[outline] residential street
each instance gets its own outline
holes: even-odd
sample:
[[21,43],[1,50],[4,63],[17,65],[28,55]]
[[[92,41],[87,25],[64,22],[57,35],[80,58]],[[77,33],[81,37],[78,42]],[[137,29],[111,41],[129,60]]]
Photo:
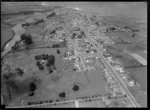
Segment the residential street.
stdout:
[[125,84],[120,77],[111,66],[106,60],[102,54],[99,50],[95,45],[96,44],[97,44],[93,39],[88,37],[89,40],[97,50],[99,54],[98,54],[100,58],[101,58],[105,65],[108,69],[111,75],[115,78],[118,83],[123,89],[127,95],[132,101],[133,105],[136,107],[140,107],[136,100],[135,99],[130,92]]

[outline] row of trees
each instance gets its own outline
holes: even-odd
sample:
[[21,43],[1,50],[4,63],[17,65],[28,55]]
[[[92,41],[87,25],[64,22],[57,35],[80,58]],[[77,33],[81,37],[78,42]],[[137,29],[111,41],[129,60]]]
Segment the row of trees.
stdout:
[[13,78],[19,76],[23,76],[24,72],[21,68],[16,68],[14,72],[12,71],[11,70],[9,67],[10,70],[9,71],[5,71],[7,72],[3,74],[3,79],[8,80],[11,78]]

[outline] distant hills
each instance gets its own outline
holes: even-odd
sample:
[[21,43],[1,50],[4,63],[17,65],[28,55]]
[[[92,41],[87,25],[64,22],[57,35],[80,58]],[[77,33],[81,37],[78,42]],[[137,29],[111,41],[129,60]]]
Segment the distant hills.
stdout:
[[2,1],[1,8],[1,13],[2,15],[9,14],[17,14],[22,13],[26,14],[35,12],[40,11],[44,11],[49,10],[49,11],[59,8],[63,8],[60,6],[45,6],[38,4],[39,5],[35,4],[30,3],[32,4],[29,3],[25,5],[23,3],[20,5],[12,3],[14,4],[12,4],[8,2],[9,3],[3,3]]

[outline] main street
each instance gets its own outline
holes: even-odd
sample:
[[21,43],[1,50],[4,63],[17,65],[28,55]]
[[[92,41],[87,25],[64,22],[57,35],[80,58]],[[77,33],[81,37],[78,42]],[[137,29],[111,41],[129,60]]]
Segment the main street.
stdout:
[[87,38],[92,45],[93,43],[93,46],[97,49],[98,53],[99,58],[100,57],[107,68],[112,76],[112,77],[116,78],[115,79],[118,83],[121,88],[123,88],[123,89],[128,97],[131,101],[134,106],[136,107],[140,107],[140,106],[137,102],[135,98],[133,96],[128,89],[126,85],[123,81],[118,74],[119,73],[116,73],[114,69],[112,67],[104,57],[100,51],[99,50],[97,46],[96,45],[100,46],[99,45],[95,40],[94,40],[88,36],[87,30],[85,30],[85,31]]

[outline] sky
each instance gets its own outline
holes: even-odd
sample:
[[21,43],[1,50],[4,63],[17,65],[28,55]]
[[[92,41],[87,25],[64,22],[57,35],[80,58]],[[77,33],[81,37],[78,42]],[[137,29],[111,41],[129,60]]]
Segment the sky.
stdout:
[[72,8],[76,8],[81,9],[86,11],[100,13],[104,15],[114,15],[119,14],[120,16],[120,14],[124,15],[128,17],[137,17],[142,20],[147,20],[147,3],[145,2],[17,2],[17,3],[15,2],[11,3],[13,2],[7,3],[9,2],[5,3],[3,2],[2,6],[4,6],[4,5],[8,7],[13,5],[17,6],[22,5],[26,5],[28,6],[33,5],[37,5],[54,6],[62,6]]

